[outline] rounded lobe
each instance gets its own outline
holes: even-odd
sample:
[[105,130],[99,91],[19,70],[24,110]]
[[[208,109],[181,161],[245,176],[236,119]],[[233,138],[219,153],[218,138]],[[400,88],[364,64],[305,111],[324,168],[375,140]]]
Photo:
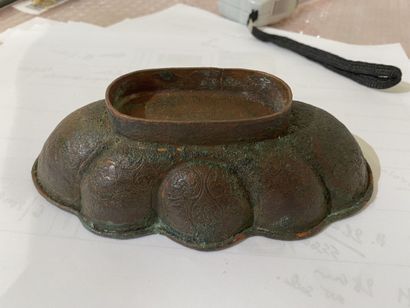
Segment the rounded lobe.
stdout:
[[181,235],[186,241],[200,244],[204,242],[208,243],[216,243],[225,241],[239,233],[252,224],[252,210],[245,193],[239,182],[238,178],[219,165],[211,162],[196,162],[194,163],[186,163],[175,168],[164,179],[159,189],[158,212],[160,219],[175,233]]

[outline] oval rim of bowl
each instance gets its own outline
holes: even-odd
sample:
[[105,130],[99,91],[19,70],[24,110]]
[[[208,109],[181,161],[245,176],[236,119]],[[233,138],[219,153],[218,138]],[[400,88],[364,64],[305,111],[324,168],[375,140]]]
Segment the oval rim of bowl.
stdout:
[[[283,134],[288,129],[290,111],[292,106],[292,92],[289,86],[281,79],[273,75],[255,70],[228,68],[200,67],[182,67],[180,68],[160,68],[135,71],[121,76],[115,79],[107,88],[105,95],[105,102],[109,117],[116,131],[120,134],[134,140],[144,140],[150,142],[154,142],[170,144],[219,144],[246,141],[255,141],[275,138]],[[219,120],[191,121],[185,121],[149,119],[131,116],[121,112],[114,106],[110,97],[115,97],[113,94],[123,83],[133,79],[137,74],[157,74],[162,72],[175,73],[188,73],[192,74],[200,71],[219,72],[229,71],[241,73],[250,76],[254,75],[267,78],[278,85],[278,91],[284,91],[284,100],[280,110],[264,116],[241,119]]]
[[[284,113],[292,107],[293,97],[292,91],[288,84],[281,79],[268,73],[256,70],[237,68],[200,67],[181,67],[175,68],[169,67],[171,68],[161,68],[138,70],[120,76],[113,80],[108,86],[105,93],[105,99],[106,105],[111,114],[116,117],[126,119],[129,121],[135,121],[143,123],[156,123],[189,124],[194,124],[231,123],[241,123],[265,119],[269,119]],[[150,72],[159,72],[166,70],[174,71],[191,70],[218,70],[222,71],[227,70],[231,70],[255,73],[265,76],[283,86],[287,93],[288,99],[284,104],[283,108],[279,111],[258,117],[252,117],[241,119],[219,120],[189,121],[183,120],[171,120],[149,119],[131,116],[121,112],[116,108],[114,106],[110,98],[110,94],[112,90],[118,83],[123,82],[127,79],[132,78],[135,74]]]

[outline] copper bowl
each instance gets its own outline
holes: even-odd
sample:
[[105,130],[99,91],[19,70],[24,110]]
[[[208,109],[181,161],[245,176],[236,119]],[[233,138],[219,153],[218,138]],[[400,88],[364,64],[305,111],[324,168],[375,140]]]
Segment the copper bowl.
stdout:
[[329,223],[359,211],[370,198],[372,191],[372,178],[371,171],[356,141],[344,125],[325,111],[304,103],[293,101],[290,88],[279,78],[262,72],[240,69],[200,68],[167,68],[137,71],[120,77],[113,81],[106,91],[106,99],[89,104],[67,116],[50,135],[32,169],[33,180],[40,193],[52,203],[77,215],[86,227],[97,234],[117,238],[129,238],[156,233],[163,234],[189,247],[204,250],[223,248],[251,235],[260,235],[283,240],[301,239],[316,233]]

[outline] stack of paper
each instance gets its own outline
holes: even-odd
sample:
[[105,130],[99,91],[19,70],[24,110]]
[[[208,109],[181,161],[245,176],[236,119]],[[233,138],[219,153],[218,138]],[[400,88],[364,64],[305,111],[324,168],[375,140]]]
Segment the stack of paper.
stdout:
[[[404,74],[402,84],[385,91],[368,89],[288,51],[253,39],[246,27],[192,7],[179,5],[153,15],[125,21],[108,28],[73,22],[63,23],[37,18],[0,34],[0,187],[0,307],[198,307],[410,307],[410,141],[410,62],[399,44],[378,46],[357,46],[276,30],[270,30],[351,59],[392,64],[400,67]],[[172,66],[201,66],[240,67],[265,71],[283,78],[292,87],[294,98],[328,110],[341,121],[357,136],[375,175],[375,194],[369,206],[359,214],[331,225],[318,235],[306,240],[289,242],[253,237],[229,249],[210,253],[199,252],[183,247],[160,235],[124,241],[98,237],[85,230],[76,217],[53,206],[39,196],[31,181],[31,167],[48,135],[67,114],[89,102],[103,98],[105,89],[111,80],[124,73],[140,69]]]

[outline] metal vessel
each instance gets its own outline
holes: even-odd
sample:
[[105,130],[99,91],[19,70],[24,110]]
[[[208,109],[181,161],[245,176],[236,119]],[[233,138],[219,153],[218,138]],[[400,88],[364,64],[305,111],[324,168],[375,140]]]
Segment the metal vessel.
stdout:
[[63,209],[76,214],[88,229],[100,235],[118,238],[131,238],[154,233],[163,234],[182,244],[196,249],[209,250],[223,248],[252,235],[259,235],[282,240],[301,239],[313,235],[329,223],[359,211],[368,201],[372,193],[372,173],[355,139],[345,126],[326,111],[301,102],[293,101],[290,88],[279,78],[262,72],[240,69],[200,68],[166,68],[138,71],[116,78],[107,89],[105,99],[89,104],[67,116],[50,135],[32,169],[33,180],[40,193],[51,202]]

